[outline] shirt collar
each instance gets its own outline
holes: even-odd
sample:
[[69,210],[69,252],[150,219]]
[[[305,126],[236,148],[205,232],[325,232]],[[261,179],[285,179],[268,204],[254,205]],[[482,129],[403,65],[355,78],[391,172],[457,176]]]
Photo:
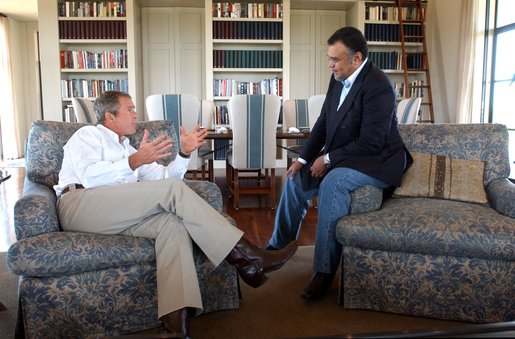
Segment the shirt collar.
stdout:
[[[112,139],[118,143],[120,142],[120,136],[116,133],[108,128],[101,124],[99,124],[98,123],[97,128],[105,133]],[[129,140],[127,137],[123,136],[121,138],[123,144],[127,144]]]
[[342,84],[344,88],[348,89],[351,87],[361,71],[368,60],[368,59],[369,58],[365,59],[358,69],[346,79],[344,80],[339,80]]

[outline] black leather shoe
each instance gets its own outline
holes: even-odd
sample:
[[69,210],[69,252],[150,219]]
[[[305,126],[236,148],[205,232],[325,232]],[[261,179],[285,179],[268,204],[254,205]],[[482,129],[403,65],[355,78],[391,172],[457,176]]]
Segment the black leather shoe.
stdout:
[[307,300],[312,301],[321,300],[325,295],[331,286],[334,279],[335,273],[326,273],[316,272],[309,283],[304,290],[302,297]]
[[278,269],[286,263],[296,251],[299,245],[295,240],[282,250],[274,251],[265,250],[257,247],[242,237],[226,258],[226,261],[237,268],[239,274],[243,281],[249,285],[256,288],[260,286],[266,282],[268,278],[265,273]]

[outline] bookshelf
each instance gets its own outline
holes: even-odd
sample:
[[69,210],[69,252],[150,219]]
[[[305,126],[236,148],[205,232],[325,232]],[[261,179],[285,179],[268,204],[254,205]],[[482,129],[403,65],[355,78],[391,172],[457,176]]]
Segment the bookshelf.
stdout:
[[289,55],[285,51],[289,51],[289,0],[279,0],[267,1],[261,0],[243,1],[236,3],[221,2],[213,0],[205,0],[206,79],[206,97],[214,101],[216,108],[215,125],[228,125],[225,105],[231,96],[237,94],[272,94],[283,98],[289,96]]
[[61,1],[57,3],[59,34],[60,80],[61,95],[63,106],[63,121],[75,121],[71,101],[71,97],[79,97],[96,98],[106,90],[118,90],[128,92],[128,67],[129,63],[127,47],[127,14],[125,1],[92,2]]
[[[204,0],[205,18],[206,97],[215,103],[215,115],[213,120],[216,126],[229,126],[226,104],[231,96],[237,94],[274,94],[284,99],[289,97],[289,26],[290,0],[259,0],[241,1],[237,3],[230,3],[213,0]],[[215,153],[215,160],[220,161],[215,167],[223,167],[224,152],[227,140],[215,140],[213,148],[220,151]],[[278,152],[278,159],[283,159],[282,152]]]
[[45,120],[66,121],[72,120],[73,115],[70,111],[72,96],[95,98],[106,90],[115,89],[129,92],[140,111],[140,90],[137,86],[141,71],[134,66],[140,61],[139,42],[134,36],[141,25],[134,19],[138,14],[139,8],[133,0],[117,1],[86,1],[40,0],[38,4],[39,22],[39,35],[41,70],[41,77],[44,83],[42,88],[43,106],[43,116]]
[[[418,121],[432,121],[432,114],[429,108],[432,103],[428,73],[427,52],[423,41],[425,37],[423,22],[420,18],[424,16],[425,8],[425,2],[419,1],[409,1],[388,0],[384,1],[360,1],[359,5],[363,7],[361,11],[364,19],[362,29],[369,46],[369,58],[390,77],[395,87],[398,101],[411,96],[422,97],[423,103]],[[416,6],[420,4],[420,10]]]

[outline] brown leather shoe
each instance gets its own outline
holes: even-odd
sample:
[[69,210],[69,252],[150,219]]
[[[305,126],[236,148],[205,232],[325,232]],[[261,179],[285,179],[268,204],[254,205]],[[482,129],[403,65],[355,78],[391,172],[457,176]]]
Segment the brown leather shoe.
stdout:
[[183,308],[165,315],[161,319],[166,330],[172,334],[181,338],[189,338],[189,314],[190,312],[188,308]]
[[286,263],[296,251],[298,247],[297,241],[292,242],[285,248],[279,251],[269,251],[261,249],[257,247],[242,237],[226,258],[227,262],[236,267],[240,276],[244,282],[253,287],[256,288],[265,283],[269,279],[264,273],[278,269]]

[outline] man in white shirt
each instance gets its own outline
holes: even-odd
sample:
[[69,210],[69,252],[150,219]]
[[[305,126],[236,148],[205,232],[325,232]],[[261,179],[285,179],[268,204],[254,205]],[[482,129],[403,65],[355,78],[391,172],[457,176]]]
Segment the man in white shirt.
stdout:
[[202,309],[202,302],[192,252],[193,240],[216,267],[224,259],[236,267],[241,278],[252,287],[260,287],[267,279],[265,273],[280,268],[296,251],[297,243],[293,242],[280,252],[261,250],[242,238],[243,232],[231,225],[226,219],[186,185],[182,181],[188,166],[190,153],[205,143],[206,130],[200,130],[198,125],[189,133],[180,126],[181,149],[179,155],[167,166],[158,165],[156,161],[171,155],[172,140],[162,135],[151,141],[146,130],[138,150],[133,148],[126,137],[136,132],[137,114],[130,96],[124,92],[107,91],[95,101],[94,107],[98,125],[82,127],[72,136],[64,147],[64,156],[58,184],[54,188],[59,198],[57,206],[61,227],[67,231],[71,231],[140,236],[155,239],[157,274],[158,315],[168,330],[183,336],[188,336],[188,315],[192,309]]

